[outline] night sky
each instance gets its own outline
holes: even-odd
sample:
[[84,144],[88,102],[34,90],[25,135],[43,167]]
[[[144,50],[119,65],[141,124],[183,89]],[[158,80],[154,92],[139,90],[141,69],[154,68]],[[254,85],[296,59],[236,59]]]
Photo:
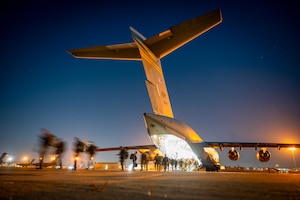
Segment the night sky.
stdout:
[[[24,155],[37,159],[38,141],[41,128],[46,128],[69,144],[64,159],[64,163],[72,161],[72,145],[74,136],[91,141],[99,147],[112,147],[151,144],[143,120],[143,113],[152,111],[144,81],[145,77],[142,63],[137,61],[123,61],[76,59],[65,50],[98,45],[107,45],[132,42],[129,26],[133,27],[146,37],[150,37],[168,29],[173,25],[220,8],[223,15],[223,23],[162,59],[162,64],[174,114],[176,118],[190,125],[205,141],[228,142],[249,142],[300,143],[300,52],[299,25],[300,15],[295,1],[216,1],[212,0],[202,1],[127,1],[78,1],[74,0],[56,1],[27,1],[5,0],[0,2],[1,44],[0,92],[0,153],[7,152],[19,162]],[[242,149],[240,161],[229,161],[226,148],[219,156],[223,165],[259,166],[269,166],[294,167],[292,153],[289,149],[284,150],[270,149],[272,156],[268,163],[262,163],[256,160],[254,149]],[[116,151],[111,153],[97,153],[96,161],[117,161]],[[298,168],[300,165],[300,149],[295,151]]]

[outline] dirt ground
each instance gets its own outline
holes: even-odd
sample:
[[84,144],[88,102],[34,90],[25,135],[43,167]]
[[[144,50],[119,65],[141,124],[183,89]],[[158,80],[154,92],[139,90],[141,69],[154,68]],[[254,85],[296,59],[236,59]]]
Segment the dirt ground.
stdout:
[[300,174],[272,173],[218,172],[168,172],[142,171],[124,172],[117,170],[112,171],[98,170],[65,170],[45,169],[41,170],[21,168],[0,168],[0,199],[79,199],[164,199],[203,199],[207,200],[218,199],[270,199],[274,200],[293,199],[300,199]]

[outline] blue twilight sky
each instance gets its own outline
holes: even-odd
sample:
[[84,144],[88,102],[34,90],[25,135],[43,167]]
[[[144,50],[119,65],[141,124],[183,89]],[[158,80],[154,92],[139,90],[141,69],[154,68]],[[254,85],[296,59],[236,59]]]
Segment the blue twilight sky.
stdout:
[[[143,113],[152,111],[144,82],[145,78],[142,63],[137,61],[121,61],[76,59],[65,51],[69,49],[99,45],[105,45],[132,42],[129,26],[133,26],[147,38],[166,30],[171,26],[218,8],[222,9],[223,23],[162,59],[162,63],[173,109],[176,118],[187,123],[206,141],[233,142],[275,142],[300,143],[300,110],[299,25],[300,15],[296,6],[296,1],[264,1],[260,0],[242,1],[219,1],[215,0],[197,1],[141,1],[79,1],[75,0],[55,1],[29,1],[5,0],[0,3],[1,43],[0,98],[0,153],[7,152],[14,156],[18,162],[24,155],[38,159],[37,146],[41,128],[45,128],[68,143],[68,151],[64,157],[67,162],[71,162],[73,137],[77,137],[91,141],[100,147],[113,147],[131,145],[151,144],[144,125]],[[227,158],[227,150],[220,153],[221,163],[226,165],[265,166],[294,166],[291,151],[271,149],[272,157],[269,163],[261,163],[255,159],[255,149],[244,149],[241,153],[241,159],[235,163]],[[117,161],[116,153],[97,153],[96,161]],[[300,167],[300,150],[295,150],[296,160]]]

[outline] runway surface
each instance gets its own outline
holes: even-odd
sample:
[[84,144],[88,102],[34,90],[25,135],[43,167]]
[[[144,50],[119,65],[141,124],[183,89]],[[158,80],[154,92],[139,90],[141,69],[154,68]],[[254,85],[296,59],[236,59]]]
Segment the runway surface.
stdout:
[[219,172],[148,172],[142,171],[127,172],[115,171],[93,170],[65,170],[45,169],[41,170],[18,168],[0,168],[0,199],[86,199],[170,199],[203,199],[207,200],[216,199],[270,199],[274,200],[293,199],[300,199],[300,174],[272,173]]

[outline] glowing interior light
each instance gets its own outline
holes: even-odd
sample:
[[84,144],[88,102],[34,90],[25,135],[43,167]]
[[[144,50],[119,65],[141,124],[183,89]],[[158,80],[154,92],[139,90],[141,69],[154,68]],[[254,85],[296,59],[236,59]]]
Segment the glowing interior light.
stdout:
[[159,148],[162,154],[166,154],[169,158],[174,159],[196,159],[198,162],[198,159],[186,141],[177,137],[173,135],[167,134],[163,134],[165,135],[158,135],[160,136],[154,135],[151,136],[152,140]]

